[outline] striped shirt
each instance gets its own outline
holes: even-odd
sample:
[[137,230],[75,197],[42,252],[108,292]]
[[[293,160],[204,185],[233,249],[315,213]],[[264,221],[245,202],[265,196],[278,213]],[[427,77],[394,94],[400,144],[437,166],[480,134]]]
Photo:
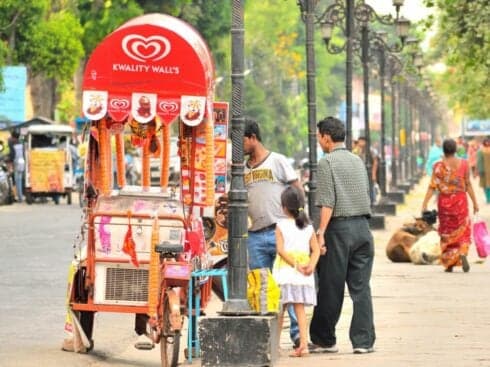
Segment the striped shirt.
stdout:
[[347,217],[371,214],[368,177],[366,167],[360,157],[352,153],[343,147],[337,147],[331,153],[327,153],[319,162],[318,167],[318,187],[316,205],[320,207],[326,207],[333,208],[332,217]]

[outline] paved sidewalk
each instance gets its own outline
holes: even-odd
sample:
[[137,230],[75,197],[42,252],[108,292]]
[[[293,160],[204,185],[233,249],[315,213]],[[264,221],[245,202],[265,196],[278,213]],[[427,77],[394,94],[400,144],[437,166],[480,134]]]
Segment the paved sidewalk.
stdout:
[[[446,367],[455,366],[490,366],[490,265],[479,260],[473,245],[470,249],[469,259],[471,266],[470,272],[466,274],[459,268],[453,273],[444,273],[441,265],[429,266],[390,262],[385,253],[385,247],[393,231],[404,223],[419,215],[428,180],[424,178],[406,197],[405,204],[397,206],[397,217],[386,216],[386,229],[382,231],[372,231],[375,238],[376,254],[371,285],[373,297],[377,338],[375,346],[376,353],[364,355],[353,355],[348,335],[348,330],[353,307],[347,292],[343,311],[337,330],[339,353],[333,354],[315,354],[302,358],[281,357],[276,366],[286,367],[301,366],[320,366],[337,367],[352,366],[361,367],[388,366],[393,367],[404,366],[417,367],[442,366]],[[474,188],[480,203],[480,215],[490,223],[490,205],[485,205],[482,191],[474,181]],[[281,347],[287,349],[292,348],[286,329],[281,336]]]
[[[342,314],[337,329],[339,354],[312,354],[303,358],[293,358],[287,356],[292,347],[289,337],[289,330],[284,329],[281,336],[281,348],[286,350],[273,367],[381,367],[490,367],[490,264],[478,260],[474,246],[471,247],[469,257],[471,268],[470,273],[463,273],[460,268],[453,273],[445,273],[440,265],[423,266],[406,263],[391,263],[385,255],[385,247],[393,231],[420,214],[420,210],[427,183],[427,177],[406,196],[405,204],[397,206],[397,216],[386,216],[386,230],[374,232],[376,251],[372,281],[372,289],[377,339],[375,346],[376,352],[364,355],[354,355],[347,335],[353,306],[347,293]],[[107,360],[103,358],[98,362],[91,362],[90,367],[107,366],[160,366],[159,348],[146,352],[137,351],[130,343],[123,352]],[[481,215],[490,225],[490,205],[485,204],[482,190],[475,183],[474,187],[480,202]],[[222,305],[214,296],[206,310],[209,315],[221,309]],[[196,358],[191,366],[200,366],[200,360]],[[104,331],[101,318],[99,332]],[[83,361],[80,355],[71,359]],[[130,321],[126,320],[127,328],[131,328]],[[429,209],[436,206],[433,200]],[[105,339],[100,338],[99,346]],[[183,366],[189,365],[184,361]]]

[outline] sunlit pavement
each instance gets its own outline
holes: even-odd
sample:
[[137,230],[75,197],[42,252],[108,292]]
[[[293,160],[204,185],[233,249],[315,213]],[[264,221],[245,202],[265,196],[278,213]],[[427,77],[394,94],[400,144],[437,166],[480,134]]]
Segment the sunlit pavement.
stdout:
[[[376,254],[371,285],[373,297],[377,339],[374,353],[354,356],[349,339],[349,325],[352,314],[352,306],[347,290],[342,314],[337,329],[339,353],[333,354],[315,354],[302,358],[290,358],[285,352],[276,365],[281,366],[324,366],[335,367],[352,366],[369,367],[374,366],[490,366],[490,313],[488,309],[490,302],[490,265],[478,258],[474,245],[470,249],[469,257],[471,268],[470,272],[465,274],[460,268],[453,273],[444,273],[441,265],[415,265],[408,263],[394,264],[385,256],[385,247],[393,231],[420,214],[421,206],[429,179],[423,178],[405,198],[405,204],[398,205],[396,217],[386,216],[386,230],[373,231],[376,248]],[[473,186],[480,205],[480,215],[488,222],[490,218],[490,205],[485,204],[482,188],[478,187],[477,181],[473,181]],[[288,330],[284,330],[281,337],[281,347],[289,351],[292,347],[288,334]],[[433,198],[428,209],[435,208],[435,202]]]
[[[397,206],[397,217],[387,216],[385,230],[373,231],[376,247],[376,254],[371,285],[373,297],[377,339],[374,353],[354,356],[347,332],[353,309],[347,291],[344,306],[337,330],[339,354],[311,354],[307,357],[297,358],[287,357],[292,348],[287,322],[281,336],[281,356],[274,366],[327,366],[332,367],[425,366],[490,366],[490,313],[488,309],[490,302],[490,265],[478,259],[474,245],[470,249],[471,272],[465,274],[459,268],[453,273],[444,273],[441,265],[393,264],[385,256],[385,247],[394,230],[419,215],[428,180],[424,178],[405,198],[405,204]],[[56,353],[56,358],[70,361],[68,365],[77,366],[89,365],[94,366],[159,366],[159,348],[146,352],[135,350],[132,344],[132,318],[111,314],[98,317],[96,330],[97,334],[96,351],[88,356]],[[473,185],[481,206],[480,214],[490,224],[490,205],[485,204],[482,190],[475,181]],[[122,344],[117,352],[107,343],[117,324],[118,330],[126,335]],[[11,206],[2,206],[0,210],[19,215],[30,210],[27,204],[15,204]],[[214,296],[206,310],[209,316],[222,309],[221,303]],[[115,352],[115,356],[95,357],[106,350]],[[38,355],[38,359],[44,361],[54,357]],[[200,366],[200,359],[195,359],[192,365]],[[183,352],[185,341],[183,337],[181,351]],[[429,208],[436,207],[433,199]],[[62,340],[55,340],[54,344],[58,345]],[[55,206],[51,201],[44,205]],[[25,367],[30,364],[18,364]],[[58,365],[53,361],[52,366]]]

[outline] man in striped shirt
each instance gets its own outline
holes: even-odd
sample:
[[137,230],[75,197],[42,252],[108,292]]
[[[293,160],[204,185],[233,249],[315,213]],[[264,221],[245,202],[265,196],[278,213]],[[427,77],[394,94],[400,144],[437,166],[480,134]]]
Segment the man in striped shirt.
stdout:
[[318,174],[317,206],[321,207],[319,226],[317,234],[322,256],[318,264],[318,298],[310,327],[310,336],[313,344],[312,349],[327,352],[337,352],[335,330],[343,305],[345,282],[348,286],[350,296],[353,302],[353,315],[350,328],[350,337],[354,353],[368,353],[374,351],[375,333],[373,319],[373,312],[370,283],[374,254],[374,242],[369,227],[368,219],[371,214],[370,207],[369,184],[365,165],[359,157],[346,149],[344,145],[345,127],[341,121],[333,117],[328,117],[318,123],[318,141],[326,155],[319,161]]

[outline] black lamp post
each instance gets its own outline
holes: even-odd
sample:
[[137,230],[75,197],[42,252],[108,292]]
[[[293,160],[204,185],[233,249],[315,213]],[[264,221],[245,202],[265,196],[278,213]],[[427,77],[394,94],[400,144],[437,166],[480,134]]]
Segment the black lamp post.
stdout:
[[[399,9],[403,4],[403,0],[396,0],[392,2],[396,9],[396,19],[394,20],[390,15],[386,16],[379,16],[372,7],[361,1],[357,3],[351,0],[347,0],[344,8],[342,1],[337,0],[334,4],[328,7],[319,19],[322,26],[322,35],[327,47],[327,51],[331,53],[339,53],[346,49],[346,89],[347,115],[346,128],[350,136],[352,133],[351,117],[352,101],[352,54],[354,47],[354,42],[359,41],[354,38],[354,34],[358,33],[356,30],[356,24],[359,24],[361,35],[360,45],[361,51],[361,58],[363,70],[364,102],[364,126],[366,142],[366,165],[371,189],[373,184],[371,172],[372,166],[372,161],[369,153],[371,148],[369,122],[369,78],[368,74],[369,66],[369,47],[371,41],[388,47],[382,39],[375,35],[371,37],[368,25],[371,22],[377,21],[383,24],[390,25],[395,24],[398,35],[402,41],[402,46],[407,35],[410,22],[402,17],[399,17]],[[346,22],[345,33],[346,39],[345,43],[342,47],[338,47],[330,43],[331,38],[334,25],[345,18]]]
[[[374,21],[378,21],[385,24],[393,24],[393,19],[390,15],[386,16],[379,16],[372,7],[364,3],[364,0],[354,1],[356,0],[336,0],[333,4],[326,8],[318,19],[321,25],[322,33],[322,37],[326,44],[328,53],[336,54],[345,51],[346,53],[346,145],[348,149],[352,149],[352,86],[353,64],[353,54],[356,30],[356,21],[367,23]],[[334,25],[338,25],[344,30],[345,42],[341,47],[339,47],[330,43],[333,31]],[[396,10],[396,24],[398,29],[406,27],[408,20],[399,17],[399,11],[405,0],[393,0],[393,5]]]
[[[379,180],[381,195],[381,199],[379,203],[380,207],[385,207],[384,210],[388,210],[387,204],[391,204],[390,199],[387,194],[386,175],[386,157],[385,153],[386,139],[386,124],[385,101],[386,68],[387,57],[386,56],[388,50],[388,54],[400,52],[403,48],[408,31],[409,22],[402,29],[398,31],[401,42],[390,46],[387,43],[387,35],[385,31],[380,31],[370,38],[369,42],[373,49],[377,52],[379,69],[381,106],[381,119],[380,154],[379,159],[380,169],[379,171],[380,175]],[[392,117],[392,136],[393,138],[394,125],[393,127],[394,119]]]
[[229,195],[229,211],[228,238],[229,249],[228,258],[228,270],[229,298],[224,304],[221,313],[225,315],[251,314],[251,310],[246,296],[247,288],[247,214],[248,210],[247,197],[247,192],[244,182],[244,158],[243,143],[244,121],[243,111],[244,99],[244,0],[233,0],[231,33],[232,37],[232,72],[231,76],[232,82],[231,119],[232,155],[231,181]]
[[[411,184],[402,181],[406,180],[406,159],[408,156],[407,146],[408,134],[406,123],[406,109],[403,103],[406,99],[405,78],[402,73],[408,66],[399,56],[392,53],[388,53],[389,79],[391,88],[392,130],[392,144],[391,181],[390,186],[392,192],[387,195],[394,200],[403,198],[397,190],[402,188],[403,192],[407,192],[411,189]],[[405,41],[405,45],[413,49],[414,45],[418,44],[418,40],[413,37],[407,37]]]
[[316,73],[314,43],[314,32],[315,18],[314,9],[316,0],[298,0],[298,6],[300,7],[302,18],[305,24],[306,40],[307,89],[308,123],[309,168],[308,191],[308,204],[309,216],[315,221],[315,228],[317,227],[318,223],[316,223],[319,219],[318,208],[315,204],[316,197],[317,155],[316,122],[316,86],[315,81]]
[[391,120],[392,124],[391,137],[392,142],[391,147],[391,181],[390,183],[391,191],[396,191],[398,178],[398,167],[399,165],[398,160],[400,152],[400,147],[398,133],[400,124],[399,119],[399,111],[398,106],[399,94],[399,84],[397,78],[403,67],[399,58],[393,54],[389,54],[388,58],[390,90],[391,94]]

